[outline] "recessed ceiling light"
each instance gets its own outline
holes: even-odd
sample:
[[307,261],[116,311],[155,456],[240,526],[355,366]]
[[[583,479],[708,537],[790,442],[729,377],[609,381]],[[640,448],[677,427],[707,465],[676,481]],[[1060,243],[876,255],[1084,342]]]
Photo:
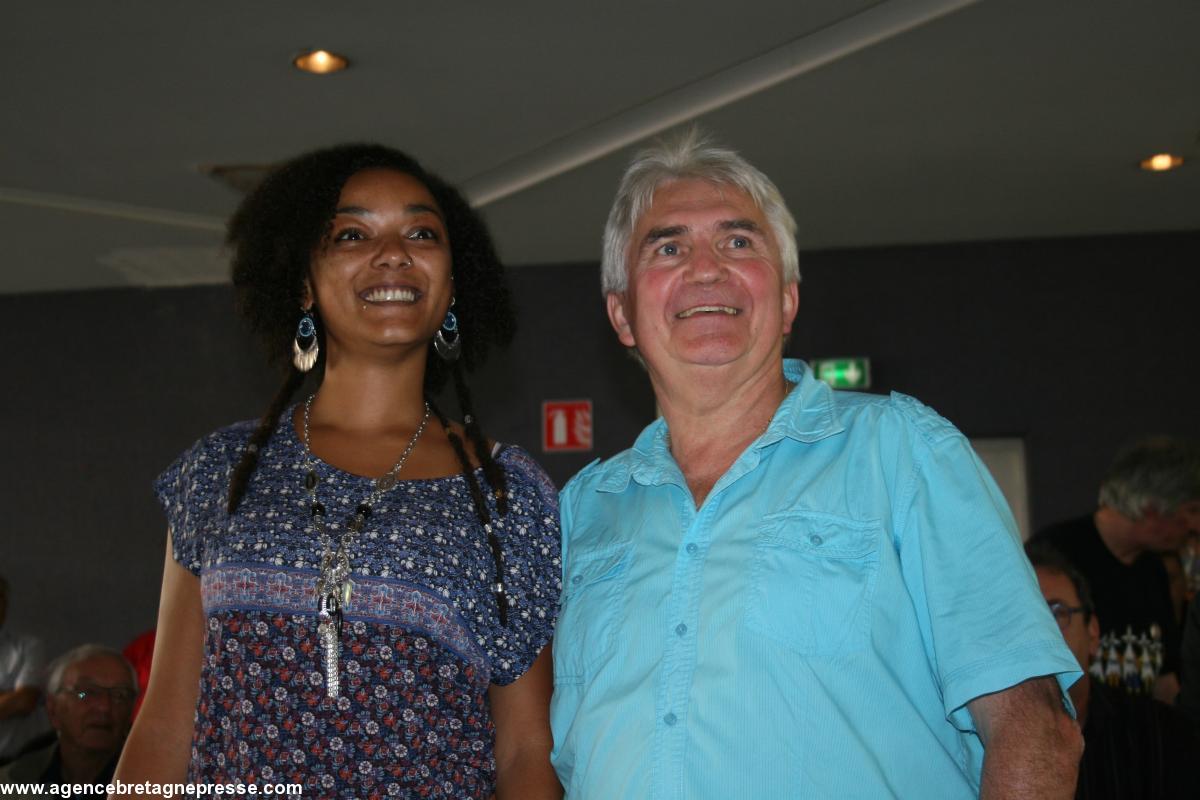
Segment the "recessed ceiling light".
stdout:
[[1181,157],[1167,153],[1160,153],[1147,158],[1140,162],[1141,168],[1148,171],[1157,172],[1162,172],[1174,169],[1182,165],[1184,160]]
[[293,65],[300,70],[315,74],[328,74],[346,69],[349,65],[348,59],[335,53],[321,49],[306,51],[297,56],[293,61]]

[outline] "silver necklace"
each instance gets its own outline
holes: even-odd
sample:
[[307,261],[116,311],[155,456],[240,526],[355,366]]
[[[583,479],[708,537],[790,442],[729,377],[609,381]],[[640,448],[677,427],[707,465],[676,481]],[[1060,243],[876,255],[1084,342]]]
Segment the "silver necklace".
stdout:
[[388,472],[374,482],[373,490],[355,509],[339,539],[335,551],[332,539],[325,524],[326,508],[318,499],[316,493],[319,481],[310,447],[310,412],[315,393],[305,401],[303,419],[303,443],[306,466],[305,487],[311,501],[311,515],[322,549],[319,575],[316,586],[318,598],[318,638],[321,644],[327,694],[331,698],[338,697],[340,689],[339,661],[340,655],[340,635],[343,608],[348,604],[353,590],[349,554],[354,538],[363,528],[374,506],[384,494],[396,486],[399,474],[426,428],[431,412],[429,404],[425,403],[423,418],[401,455]]

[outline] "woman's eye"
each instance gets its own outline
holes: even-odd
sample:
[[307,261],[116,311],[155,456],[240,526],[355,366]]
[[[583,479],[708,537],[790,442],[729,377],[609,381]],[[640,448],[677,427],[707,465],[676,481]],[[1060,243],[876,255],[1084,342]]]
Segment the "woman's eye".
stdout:
[[408,238],[420,240],[435,240],[439,238],[437,232],[430,228],[419,228],[409,234]]
[[356,228],[346,228],[334,233],[333,241],[357,241],[365,238],[364,232]]

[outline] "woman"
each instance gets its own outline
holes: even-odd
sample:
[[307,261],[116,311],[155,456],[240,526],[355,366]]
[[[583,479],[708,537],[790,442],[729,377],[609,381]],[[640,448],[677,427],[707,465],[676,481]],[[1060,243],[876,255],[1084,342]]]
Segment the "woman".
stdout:
[[[520,449],[489,446],[475,418],[461,368],[477,366],[491,344],[511,339],[512,317],[502,273],[484,226],[456,191],[400,153],[376,146],[345,146],[301,156],[273,173],[242,205],[230,223],[234,281],[241,309],[276,358],[293,360],[286,382],[260,422],[230,426],[201,440],[162,475],[156,486],[170,526],[153,675],[116,776],[123,781],[303,783],[305,797],[558,797],[561,793],[549,764],[550,635],[558,603],[558,534],[555,492],[542,470]],[[455,385],[466,427],[450,423],[430,398],[449,377]],[[304,402],[287,406],[311,368],[320,384]]]

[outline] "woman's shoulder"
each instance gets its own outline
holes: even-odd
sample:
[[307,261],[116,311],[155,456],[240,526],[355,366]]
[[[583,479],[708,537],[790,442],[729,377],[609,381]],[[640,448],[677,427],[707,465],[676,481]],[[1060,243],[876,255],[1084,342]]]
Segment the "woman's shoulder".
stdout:
[[557,503],[558,490],[553,481],[536,459],[526,450],[518,445],[500,443],[496,443],[493,450],[494,456],[504,469],[513,483],[523,484],[534,489],[544,497]]
[[217,429],[203,436],[184,451],[181,457],[196,459],[207,459],[227,457],[239,457],[248,444],[258,424],[257,420],[243,420]]
[[[251,419],[236,422],[217,429],[201,437],[181,453],[172,465],[173,468],[193,469],[202,465],[232,469],[250,444],[252,437],[260,421]],[[290,410],[283,413],[277,424],[275,433],[272,438],[277,440],[280,429],[286,424],[290,424],[291,417]]]

